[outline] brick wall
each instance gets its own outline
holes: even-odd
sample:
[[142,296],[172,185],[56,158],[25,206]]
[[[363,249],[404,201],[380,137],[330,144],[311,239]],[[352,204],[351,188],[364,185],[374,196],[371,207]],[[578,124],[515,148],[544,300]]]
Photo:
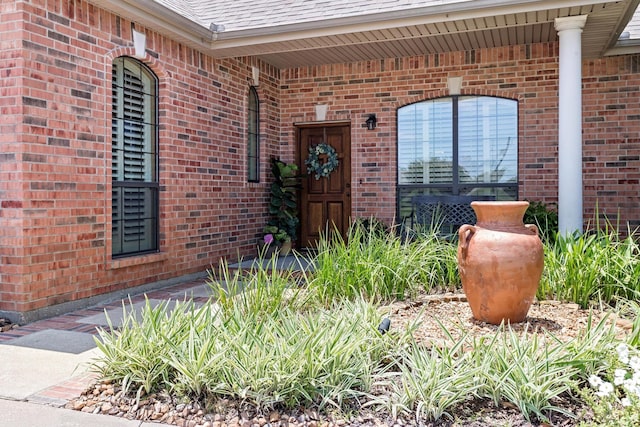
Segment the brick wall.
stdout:
[[[287,150],[292,157],[295,149],[292,123],[313,120],[314,103],[329,103],[328,120],[342,120],[350,122],[352,127],[352,204],[354,216],[375,216],[390,223],[394,221],[396,173],[396,108],[413,102],[448,95],[448,77],[462,77],[462,94],[500,96],[519,100],[519,198],[552,203],[557,202],[558,92],[558,44],[548,43],[395,59],[292,69],[282,71],[282,104],[283,136],[288,142]],[[600,214],[615,218],[619,212],[621,220],[640,226],[640,198],[638,183],[640,162],[638,94],[640,85],[638,71],[640,56],[628,56],[584,62],[584,189],[585,223],[592,222],[596,204]],[[376,113],[379,125],[374,132],[364,130],[364,121],[369,113]]]
[[12,302],[13,296],[22,291],[20,286],[23,269],[22,260],[24,256],[24,240],[21,232],[22,224],[23,188],[21,181],[22,171],[18,161],[21,157],[21,95],[20,86],[22,70],[21,49],[21,20],[22,16],[14,1],[0,0],[0,301],[7,301],[5,307],[10,310],[16,310],[16,304]]
[[586,62],[583,67],[583,122],[584,197],[585,219],[589,221],[590,227],[594,225],[596,214],[602,219],[606,216],[614,225],[619,222],[620,226],[625,229],[628,221],[632,229],[640,227],[640,55],[614,57]]
[[[266,217],[269,176],[268,158],[278,153],[276,138],[279,132],[277,70],[248,58],[218,61],[147,30],[147,54],[143,60],[159,78],[160,236],[160,254],[111,260],[111,183],[111,62],[116,56],[133,55],[131,23],[82,1],[68,2],[34,1],[2,2],[1,26],[3,45],[0,60],[0,87],[3,92],[1,134],[3,149],[0,158],[0,250],[2,278],[0,310],[27,312],[51,305],[205,270],[222,257],[236,258],[238,253],[253,254]],[[262,148],[261,184],[246,182],[246,104],[253,65],[262,68],[258,92],[262,102],[261,142]]]

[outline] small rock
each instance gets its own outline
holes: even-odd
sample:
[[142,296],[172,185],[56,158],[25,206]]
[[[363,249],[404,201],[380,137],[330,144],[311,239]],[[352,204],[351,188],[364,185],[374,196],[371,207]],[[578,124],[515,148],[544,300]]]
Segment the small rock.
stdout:
[[631,320],[623,319],[617,319],[616,321],[616,325],[626,330],[631,330],[633,327],[633,322],[629,321]]
[[269,414],[269,422],[273,423],[278,421],[280,420],[280,416],[279,412],[273,411]]

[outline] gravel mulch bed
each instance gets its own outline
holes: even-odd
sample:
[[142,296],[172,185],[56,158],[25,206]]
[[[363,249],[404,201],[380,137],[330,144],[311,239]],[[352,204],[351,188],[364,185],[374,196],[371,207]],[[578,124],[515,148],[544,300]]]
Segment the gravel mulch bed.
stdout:
[[[99,382],[67,404],[68,408],[81,411],[188,427],[252,427],[304,426],[311,427],[347,426],[366,427],[389,426],[397,427],[418,425],[413,419],[401,418],[393,420],[389,415],[356,409],[352,414],[333,415],[303,408],[293,411],[282,411],[258,412],[253,408],[238,401],[222,400],[205,404],[194,402],[180,402],[170,395],[160,393],[143,397],[138,401],[133,397],[123,395],[119,385]],[[391,328],[403,328],[412,322],[419,321],[414,337],[418,343],[426,345],[441,345],[450,341],[439,324],[443,324],[456,340],[462,335],[461,328],[470,331],[474,336],[493,335],[498,327],[474,320],[464,295],[456,294],[423,295],[410,301],[400,302],[384,307],[383,311],[391,320]],[[554,413],[549,423],[529,423],[512,404],[505,402],[497,407],[490,401],[471,401],[453,411],[454,420],[442,419],[437,422],[419,425],[427,427],[474,427],[575,426],[579,423],[573,419]],[[513,330],[533,334],[543,330],[552,332],[559,340],[570,340],[586,327],[590,313],[595,324],[606,316],[605,312],[581,310],[577,304],[544,301],[533,304],[526,322],[512,325]],[[589,410],[578,406],[572,401],[553,402],[584,419],[589,419]],[[631,322],[611,315],[608,320],[615,323],[621,338],[631,329]]]

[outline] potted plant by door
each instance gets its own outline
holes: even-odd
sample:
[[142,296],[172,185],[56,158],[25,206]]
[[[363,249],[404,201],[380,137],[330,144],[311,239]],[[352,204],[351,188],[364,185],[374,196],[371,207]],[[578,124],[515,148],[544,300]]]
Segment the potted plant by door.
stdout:
[[264,239],[265,244],[269,245],[273,244],[278,246],[281,255],[286,255],[290,252],[292,243],[291,242],[291,238],[285,230],[279,229],[277,225],[267,225],[264,229],[265,234]]
[[280,253],[284,255],[291,250],[292,242],[297,237],[297,230],[299,223],[297,194],[300,187],[300,181],[301,175],[298,174],[298,167],[294,164],[288,164],[276,158],[271,158],[271,168],[274,180],[270,188],[270,199],[269,212],[272,218],[264,230],[266,238],[269,234],[280,247]]

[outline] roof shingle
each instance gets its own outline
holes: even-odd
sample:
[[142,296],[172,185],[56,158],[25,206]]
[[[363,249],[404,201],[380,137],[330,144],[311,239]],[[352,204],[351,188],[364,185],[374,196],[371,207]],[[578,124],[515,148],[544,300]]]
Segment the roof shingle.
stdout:
[[413,8],[419,8],[458,3],[471,2],[471,0],[319,0],[285,0],[281,1],[269,0],[187,0],[183,1],[175,0],[154,0],[207,28],[212,23],[225,25],[225,31],[231,31],[272,27],[290,24],[360,16],[372,14],[409,10]]

